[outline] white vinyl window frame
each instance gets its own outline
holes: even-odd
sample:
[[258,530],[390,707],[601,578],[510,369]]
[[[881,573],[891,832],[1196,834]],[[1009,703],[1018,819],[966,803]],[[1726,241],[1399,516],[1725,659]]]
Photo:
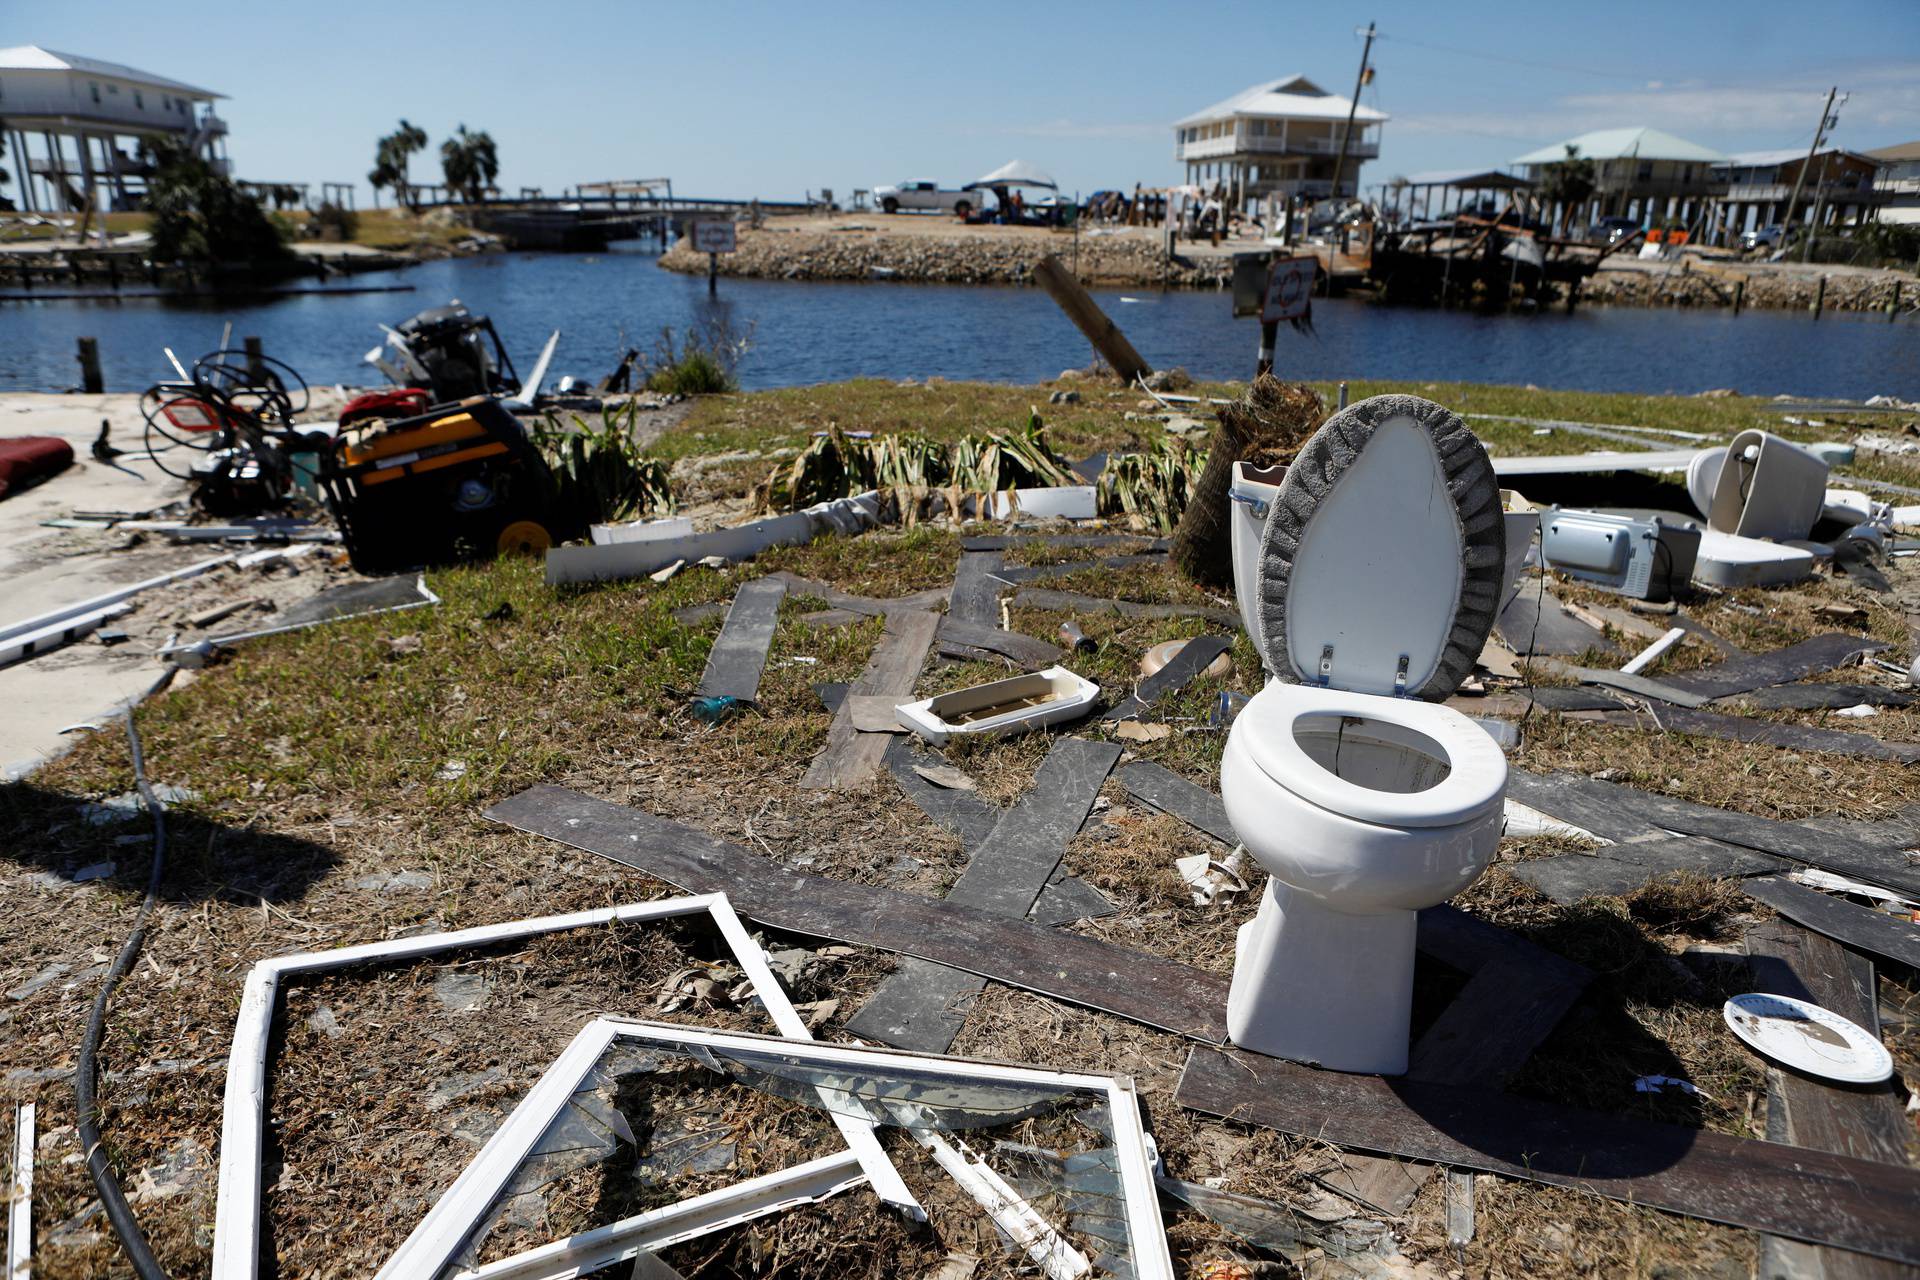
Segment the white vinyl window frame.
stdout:
[[[607,924],[638,922],[706,914],[714,921],[782,1038],[810,1042],[810,1034],[768,966],[765,955],[748,933],[724,894],[708,894],[645,902],[266,959],[251,969],[244,985],[228,1065],[224,1100],[211,1280],[254,1280],[258,1273],[267,1058],[281,979],[369,963],[389,963]],[[870,1181],[881,1198],[919,1221],[926,1215],[882,1149],[870,1125],[837,1111],[833,1117],[849,1149],[843,1155],[854,1181]],[[554,1073],[551,1067],[534,1092]]]
[[[906,1052],[719,1031],[627,1018],[600,1016],[582,1030],[376,1275],[375,1280],[425,1280],[443,1273],[609,1047],[622,1040],[684,1053],[689,1046],[736,1052],[778,1052],[812,1066],[855,1068],[869,1078],[916,1071],[956,1080],[1096,1093],[1108,1102],[1135,1280],[1172,1280],[1173,1271],[1159,1207],[1152,1154],[1134,1084],[1129,1077],[1075,1073]],[[855,1170],[845,1154],[812,1161],[553,1242],[457,1274],[456,1280],[567,1280],[791,1205],[822,1198],[859,1181],[835,1183]]]

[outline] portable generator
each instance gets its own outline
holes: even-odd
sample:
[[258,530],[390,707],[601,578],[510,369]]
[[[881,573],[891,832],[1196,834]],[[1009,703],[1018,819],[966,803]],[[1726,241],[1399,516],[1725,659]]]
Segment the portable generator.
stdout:
[[353,423],[342,428],[319,477],[354,568],[367,574],[388,573],[421,565],[487,558],[510,551],[541,552],[571,533],[559,524],[550,470],[513,415],[494,397],[477,396],[409,417]]

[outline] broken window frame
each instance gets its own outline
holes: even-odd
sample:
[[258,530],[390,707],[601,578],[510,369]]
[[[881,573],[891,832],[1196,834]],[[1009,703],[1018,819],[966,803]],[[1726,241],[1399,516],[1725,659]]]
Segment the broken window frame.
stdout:
[[[268,1055],[281,979],[369,963],[390,963],[601,925],[667,919],[706,913],[718,928],[782,1040],[811,1041],[810,1033],[771,971],[763,950],[749,935],[725,894],[707,894],[644,902],[266,959],[255,965],[245,980],[227,1067],[211,1275],[213,1280],[254,1280],[258,1273]],[[880,1146],[870,1125],[836,1110],[833,1117],[861,1174],[884,1200],[919,1221],[926,1215]],[[527,1099],[532,1100],[549,1077],[544,1076]],[[480,1154],[484,1157],[495,1145],[491,1140]]]
[[[966,1081],[1096,1093],[1108,1104],[1135,1280],[1172,1280],[1173,1272],[1155,1181],[1155,1158],[1131,1077],[1086,1074],[876,1048],[714,1030],[603,1015],[582,1030],[376,1275],[375,1280],[442,1276],[606,1051],[618,1041],[639,1042],[687,1056],[696,1048],[741,1052],[777,1051],[812,1066],[855,1068],[867,1076],[920,1072]],[[815,1160],[458,1272],[457,1280],[556,1280],[582,1274],[797,1203],[823,1198],[844,1186],[817,1193],[832,1177],[823,1160]],[[975,1158],[941,1157],[943,1130],[934,1122],[927,1133],[909,1130],[970,1193],[982,1194],[956,1166],[962,1158],[999,1189],[1006,1184]],[[1016,1243],[1037,1262],[1046,1243],[1016,1235]],[[891,1106],[895,1122],[906,1128],[914,1119],[909,1107]],[[1007,1188],[1014,1212],[1032,1210]]]

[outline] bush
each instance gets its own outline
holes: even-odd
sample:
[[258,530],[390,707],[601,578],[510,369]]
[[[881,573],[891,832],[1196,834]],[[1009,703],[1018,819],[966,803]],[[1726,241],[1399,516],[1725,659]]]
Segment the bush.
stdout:
[[623,405],[603,407],[598,425],[573,414],[564,425],[552,412],[530,433],[533,442],[548,462],[555,487],[554,499],[560,509],[584,524],[628,521],[653,512],[671,513],[675,506],[664,461],[646,457],[632,430],[639,406],[629,400]]
[[359,224],[357,213],[332,202],[325,202],[313,213],[312,224],[318,239],[335,242],[352,242],[358,236]]
[[1823,232],[1816,241],[1811,256],[1816,262],[1864,266],[1881,266],[1912,269],[1920,258],[1920,224],[1907,224],[1874,222],[1842,234],[1831,231]]
[[258,201],[182,144],[163,138],[143,141],[142,148],[154,157],[156,170],[148,185],[147,202],[152,214],[152,257],[159,262],[195,261],[211,265],[243,262],[254,267],[281,263],[291,257],[285,243],[287,230],[264,211]]
[[653,392],[686,396],[731,392],[739,387],[733,371],[751,344],[751,331],[737,331],[723,319],[712,318],[685,330],[677,337],[671,326],[663,329],[649,363],[644,385]]

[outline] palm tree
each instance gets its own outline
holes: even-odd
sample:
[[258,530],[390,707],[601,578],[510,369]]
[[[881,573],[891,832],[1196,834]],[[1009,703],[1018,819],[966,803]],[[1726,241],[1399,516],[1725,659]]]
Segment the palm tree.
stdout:
[[425,131],[402,118],[396,131],[380,139],[377,144],[375,168],[368,173],[368,180],[376,192],[384,187],[393,190],[397,200],[413,212],[418,213],[418,205],[409,176],[409,161],[411,154],[423,150],[429,143]]
[[450,189],[458,191],[466,203],[478,203],[498,175],[498,160],[494,141],[486,131],[469,132],[462,123],[454,136],[444,141],[441,148],[442,166],[446,184]]
[[1597,188],[1597,175],[1593,160],[1580,156],[1577,146],[1567,145],[1565,160],[1544,166],[1538,190],[1541,199],[1550,205],[1558,204],[1560,208],[1560,234],[1564,237],[1567,233],[1575,211],[1591,199]]

